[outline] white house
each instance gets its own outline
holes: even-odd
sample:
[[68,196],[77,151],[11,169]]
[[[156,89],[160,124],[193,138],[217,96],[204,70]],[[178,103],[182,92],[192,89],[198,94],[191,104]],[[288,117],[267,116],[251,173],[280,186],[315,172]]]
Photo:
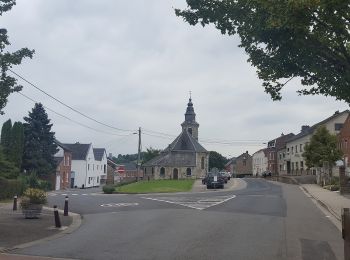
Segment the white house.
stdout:
[[95,165],[93,165],[93,170],[96,171],[97,175],[100,176],[100,183],[104,184],[106,183],[107,175],[107,154],[105,149],[103,148],[93,148],[94,157],[95,161]]
[[268,169],[268,148],[264,148],[266,149],[262,149],[256,152],[252,155],[252,164],[253,176],[261,176],[263,172],[267,171]]
[[106,152],[104,148],[96,148],[96,152],[91,144],[84,144],[76,143],[74,144],[63,144],[72,152],[71,173],[71,187],[83,188],[99,186],[101,182],[101,177],[102,179],[106,178],[107,166],[107,159]]
[[287,174],[302,174],[306,173],[317,174],[316,169],[307,169],[304,158],[302,156],[304,149],[305,145],[309,143],[312,136],[317,128],[324,125],[331,134],[338,134],[340,131],[345,121],[349,114],[349,110],[346,110],[342,112],[337,111],[331,116],[320,122],[310,127],[306,125],[302,127],[300,133],[291,138],[286,144],[285,159]]

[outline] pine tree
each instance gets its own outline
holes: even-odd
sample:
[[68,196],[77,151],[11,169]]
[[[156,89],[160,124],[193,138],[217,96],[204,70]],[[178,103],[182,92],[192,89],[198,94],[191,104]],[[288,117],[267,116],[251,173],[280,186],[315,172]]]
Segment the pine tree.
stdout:
[[0,146],[0,177],[11,179],[17,178],[19,174],[19,169],[16,167],[15,166],[13,162],[7,160],[7,159],[2,150],[3,150]]
[[12,124],[11,119],[8,119],[3,125],[1,131],[1,143],[3,155],[4,155],[6,159],[10,159],[11,155],[11,150],[12,132]]
[[12,129],[12,133],[11,138],[12,136],[11,145],[11,155],[10,160],[14,163],[17,168],[21,169],[23,153],[24,145],[24,133],[23,124],[20,122],[15,122],[13,125]]
[[29,172],[35,172],[41,177],[47,176],[51,174],[55,171],[56,164],[54,159],[54,155],[57,151],[57,146],[54,141],[55,137],[55,133],[51,131],[52,124],[50,124],[50,120],[42,104],[40,103],[36,103],[28,117],[24,117],[25,122],[24,125],[24,147],[23,160],[22,167]]

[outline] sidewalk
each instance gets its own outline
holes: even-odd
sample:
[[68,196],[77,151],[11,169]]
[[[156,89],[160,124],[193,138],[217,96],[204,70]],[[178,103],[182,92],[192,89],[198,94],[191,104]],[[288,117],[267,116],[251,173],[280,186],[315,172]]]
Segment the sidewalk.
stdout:
[[300,184],[301,187],[309,194],[320,204],[324,207],[339,221],[341,221],[341,212],[342,208],[350,208],[350,199],[349,195],[344,195],[346,196],[340,195],[340,193],[339,192],[335,192],[324,189],[318,185],[316,184]]
[[[68,230],[68,226],[72,225],[73,219],[81,216],[72,213],[71,216],[64,217],[62,212],[59,213],[62,226],[62,228],[60,229],[55,228],[54,215],[52,209],[47,208],[43,208],[41,216],[37,219],[25,219],[20,208],[16,211],[12,211],[12,203],[5,203],[7,204],[0,203],[0,252],[8,252],[16,248],[23,248],[32,245],[36,243],[45,241],[45,239],[50,239]],[[4,259],[4,255],[0,254],[0,259]]]

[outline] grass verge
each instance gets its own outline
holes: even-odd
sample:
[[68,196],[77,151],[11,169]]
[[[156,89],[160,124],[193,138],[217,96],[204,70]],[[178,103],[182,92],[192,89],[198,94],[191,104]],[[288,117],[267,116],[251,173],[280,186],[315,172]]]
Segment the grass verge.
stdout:
[[192,180],[159,180],[145,181],[141,181],[115,188],[117,192],[126,193],[155,193],[178,192],[183,192],[190,191],[192,188],[194,181],[194,180],[190,179]]

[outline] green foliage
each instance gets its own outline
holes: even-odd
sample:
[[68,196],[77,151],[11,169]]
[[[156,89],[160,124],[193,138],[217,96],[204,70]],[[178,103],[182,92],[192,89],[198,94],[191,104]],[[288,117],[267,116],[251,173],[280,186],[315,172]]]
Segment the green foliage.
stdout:
[[115,186],[113,185],[107,185],[103,186],[103,192],[106,194],[112,194],[115,190]]
[[6,158],[8,159],[11,157],[11,153],[12,135],[12,124],[11,119],[8,119],[3,125],[1,131],[1,142],[2,150]]
[[11,179],[17,178],[17,177],[19,174],[19,168],[16,167],[14,163],[8,160],[7,159],[2,151],[2,147],[0,147],[0,177]]
[[137,161],[137,156],[139,155],[135,154],[125,154],[127,155],[118,154],[118,157],[113,157],[112,159],[115,163],[120,164],[124,163]]
[[336,161],[342,159],[342,153],[337,147],[337,139],[335,135],[330,134],[328,130],[323,126],[319,127],[311,138],[310,143],[305,145],[304,149],[304,153],[302,155],[308,168],[315,167],[325,167],[326,164],[329,169],[334,165]]
[[23,124],[20,122],[15,122],[13,125],[11,133],[12,140],[11,141],[11,160],[16,166],[16,167],[20,169],[22,164],[23,151],[24,147],[24,133]]
[[[5,50],[6,46],[11,45],[8,39],[7,30],[3,28],[0,28],[0,67],[1,71],[0,78],[0,114],[4,114],[3,109],[6,106],[8,97],[12,93],[21,91],[22,86],[17,84],[17,79],[12,77],[7,74],[8,70],[12,68],[12,66],[21,64],[22,60],[27,57],[32,58],[34,51],[27,48],[23,48],[11,53]],[[0,16],[2,16],[4,12],[8,11],[16,4],[16,0],[0,0]]]
[[210,151],[209,158],[209,169],[215,168],[214,167],[219,169],[220,170],[224,169],[225,164],[229,161],[228,160],[227,158],[223,156],[219,153],[215,151]]
[[0,200],[11,198],[12,198],[16,195],[20,196],[20,194],[21,196],[26,188],[26,184],[20,179],[12,179],[10,180],[0,177]]
[[143,163],[147,162],[148,161],[149,161],[154,158],[160,154],[161,150],[152,148],[152,147],[146,149],[146,152],[143,153]]
[[23,118],[26,122],[24,125],[24,147],[23,160],[22,167],[29,172],[35,171],[39,177],[47,176],[51,174],[55,171],[56,165],[54,158],[54,154],[58,151],[57,146],[55,143],[55,133],[51,131],[52,124],[50,124],[50,121],[42,104],[36,102],[35,106],[29,114],[29,116]]
[[24,198],[21,199],[24,200],[25,200],[25,198],[29,199],[29,203],[34,204],[45,204],[47,201],[47,196],[45,192],[45,191],[39,189],[29,188],[23,194]]
[[249,57],[248,61],[257,68],[258,77],[262,80],[265,91],[270,94],[273,100],[281,100],[281,89],[293,78],[299,78],[304,88],[297,91],[302,95],[312,95],[319,94],[327,96],[332,96],[339,100],[343,100],[350,104],[350,43],[349,19],[350,7],[348,1],[312,0],[292,0],[288,1],[282,0],[271,1],[261,0],[229,0],[225,1],[209,0],[187,0],[188,8],[184,10],[175,9],[175,13],[191,25],[195,25],[199,23],[203,26],[212,24],[224,34],[232,35],[237,34],[241,37],[240,47],[244,48]]

